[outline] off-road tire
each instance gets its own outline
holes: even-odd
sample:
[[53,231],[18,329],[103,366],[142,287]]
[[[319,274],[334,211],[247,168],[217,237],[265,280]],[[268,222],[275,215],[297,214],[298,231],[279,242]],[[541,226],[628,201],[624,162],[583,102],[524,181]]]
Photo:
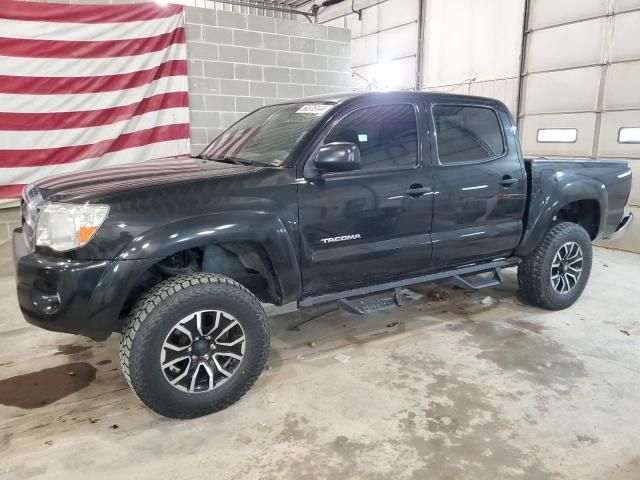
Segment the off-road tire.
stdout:
[[[560,222],[551,227],[535,250],[528,256],[524,258],[518,269],[518,283],[523,298],[528,304],[551,310],[561,310],[569,307],[580,297],[588,281],[592,264],[592,246],[590,237],[584,228],[577,224],[569,222]],[[551,269],[554,258],[561,246],[568,242],[575,242],[580,246],[583,256],[582,271],[575,286],[569,292],[562,294],[557,292],[553,287],[551,280]]]
[[[252,386],[262,371],[268,355],[270,343],[270,326],[264,310],[256,297],[240,284],[227,277],[205,273],[198,273],[177,276],[162,282],[150,290],[138,303],[134,309],[129,322],[124,326],[120,347],[120,359],[123,373],[129,385],[145,405],[161,415],[172,418],[184,419],[202,416],[227,408],[241,398]],[[160,365],[160,352],[166,337],[177,321],[199,309],[219,309],[228,312],[241,324],[245,337],[245,349],[243,358],[235,373],[222,385],[210,391],[196,394],[180,391],[172,386],[166,378]]]

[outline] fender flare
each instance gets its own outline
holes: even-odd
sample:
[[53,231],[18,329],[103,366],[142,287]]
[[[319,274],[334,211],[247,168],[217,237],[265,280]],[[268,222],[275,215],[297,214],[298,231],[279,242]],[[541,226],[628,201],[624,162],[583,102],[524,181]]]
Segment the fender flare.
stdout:
[[519,256],[525,256],[532,252],[542,240],[544,236],[551,226],[554,219],[562,209],[573,202],[587,200],[594,200],[598,202],[600,210],[599,224],[597,238],[601,236],[606,224],[606,213],[608,209],[608,196],[606,187],[603,183],[586,176],[574,176],[560,183],[556,174],[550,179],[543,180],[547,188],[540,189],[531,199],[528,212],[526,226],[520,243],[515,253]]
[[90,303],[89,319],[97,324],[111,324],[113,331],[118,329],[118,315],[130,292],[150,268],[164,258],[180,251],[224,242],[247,241],[256,243],[262,246],[274,271],[274,285],[278,294],[278,303],[283,304],[298,299],[302,290],[298,259],[291,237],[282,220],[273,215],[262,213],[230,212],[193,217],[167,224],[148,231],[129,242],[120,252],[104,273]]
[[255,242],[263,247],[274,270],[276,286],[283,304],[298,297],[301,290],[301,277],[297,255],[290,235],[282,220],[274,215],[260,212],[224,212],[193,217],[170,223],[148,231],[133,240],[121,250],[116,260],[134,260],[148,258],[164,258],[180,251],[222,242],[244,241]]

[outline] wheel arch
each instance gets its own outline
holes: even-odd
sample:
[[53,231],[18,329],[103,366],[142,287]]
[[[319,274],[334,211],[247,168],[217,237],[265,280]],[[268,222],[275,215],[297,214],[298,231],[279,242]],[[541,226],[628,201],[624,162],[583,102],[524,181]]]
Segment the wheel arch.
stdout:
[[280,305],[297,299],[301,291],[301,280],[297,256],[288,231],[281,220],[272,214],[228,214],[200,216],[165,225],[149,231],[133,240],[123,249],[101,279],[102,288],[97,289],[91,301],[92,315],[101,318],[97,323],[105,322],[114,332],[121,328],[121,318],[141,294],[152,285],[178,273],[164,272],[164,276],[158,274],[158,270],[163,268],[163,262],[186,252],[202,252],[198,269],[190,270],[227,275],[233,278],[233,265],[242,265],[260,273],[268,284],[268,296],[263,296],[263,301]]
[[554,187],[550,194],[543,190],[539,191],[531,200],[525,223],[525,227],[522,239],[516,251],[516,255],[525,256],[532,252],[541,241],[546,233],[552,226],[560,221],[569,221],[581,225],[589,234],[592,240],[600,239],[605,229],[608,200],[606,190],[602,183],[587,177],[579,176]]

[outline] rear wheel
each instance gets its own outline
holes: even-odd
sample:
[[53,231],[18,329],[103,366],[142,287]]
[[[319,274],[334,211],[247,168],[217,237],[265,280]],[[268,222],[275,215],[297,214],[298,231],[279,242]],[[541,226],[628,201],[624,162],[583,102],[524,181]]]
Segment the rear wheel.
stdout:
[[120,356],[123,372],[130,386],[144,403],[159,414],[174,418],[192,418],[208,414],[225,408],[237,401],[249,390],[263,369],[268,353],[270,332],[268,320],[262,306],[252,294],[238,283],[226,277],[203,273],[178,276],[161,283],[150,291],[135,308],[131,320],[124,330],[120,348]]
[[552,310],[559,310],[571,306],[581,295],[587,283],[590,273],[592,262],[592,249],[591,240],[584,228],[579,225],[569,222],[563,222],[555,225],[547,233],[540,244],[528,257],[524,258],[518,269],[518,280],[520,289],[527,302],[540,307]]

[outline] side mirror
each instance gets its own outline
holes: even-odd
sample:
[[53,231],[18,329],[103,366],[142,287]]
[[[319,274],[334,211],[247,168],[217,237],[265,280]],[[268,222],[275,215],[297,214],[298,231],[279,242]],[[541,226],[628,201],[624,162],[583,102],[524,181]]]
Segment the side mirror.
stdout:
[[340,172],[360,169],[361,165],[360,160],[360,152],[359,148],[356,144],[348,142],[336,142],[323,145],[318,152],[314,162],[315,168],[321,172]]

